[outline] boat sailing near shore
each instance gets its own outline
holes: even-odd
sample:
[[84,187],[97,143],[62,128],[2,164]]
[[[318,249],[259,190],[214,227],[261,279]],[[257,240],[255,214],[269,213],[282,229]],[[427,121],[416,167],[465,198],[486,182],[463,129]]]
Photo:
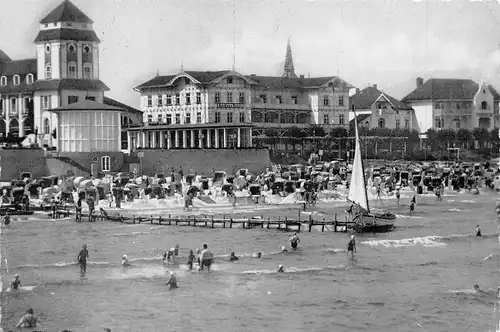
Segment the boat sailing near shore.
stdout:
[[354,231],[361,233],[371,233],[390,232],[394,227],[395,215],[389,212],[381,213],[374,213],[370,212],[369,204],[366,185],[364,169],[362,158],[358,128],[357,119],[354,106],[353,106],[355,129],[355,152],[350,185],[349,189],[348,200],[352,204],[347,212],[351,217],[354,224],[351,226]]

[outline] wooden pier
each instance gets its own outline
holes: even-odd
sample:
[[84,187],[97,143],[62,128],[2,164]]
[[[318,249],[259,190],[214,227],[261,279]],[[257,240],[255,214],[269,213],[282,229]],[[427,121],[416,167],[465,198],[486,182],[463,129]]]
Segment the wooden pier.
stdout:
[[329,221],[325,220],[315,220],[310,216],[305,220],[300,220],[300,213],[298,219],[293,219],[278,217],[269,217],[265,218],[262,214],[260,217],[240,217],[236,218],[223,215],[218,217],[201,215],[197,216],[190,215],[178,216],[173,216],[169,214],[168,216],[138,216],[134,215],[131,217],[120,215],[109,216],[106,212],[99,214],[94,214],[90,216],[83,213],[77,221],[87,220],[92,223],[98,220],[105,220],[131,224],[147,224],[167,226],[185,226],[211,228],[235,228],[252,229],[256,228],[298,232],[306,231],[311,232],[314,226],[320,227],[321,233],[332,228],[334,232],[346,232],[356,224],[346,220],[338,220],[336,213],[333,220]]

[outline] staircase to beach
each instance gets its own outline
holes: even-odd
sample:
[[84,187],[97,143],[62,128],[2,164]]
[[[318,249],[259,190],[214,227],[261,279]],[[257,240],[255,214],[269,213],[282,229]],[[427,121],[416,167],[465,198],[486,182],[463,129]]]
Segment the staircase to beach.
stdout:
[[74,176],[86,176],[90,175],[91,171],[87,168],[81,165],[69,157],[52,156],[47,158],[47,164],[49,168],[51,174],[56,175],[60,175],[67,174],[70,170]]

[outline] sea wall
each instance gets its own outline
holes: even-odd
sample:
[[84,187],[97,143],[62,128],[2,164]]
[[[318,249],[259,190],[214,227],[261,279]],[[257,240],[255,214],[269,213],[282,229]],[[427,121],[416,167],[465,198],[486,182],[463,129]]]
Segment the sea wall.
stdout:
[[138,151],[139,157],[143,152],[142,163],[142,168],[143,174],[153,175],[156,173],[168,173],[173,166],[176,173],[181,165],[185,174],[196,172],[200,174],[211,174],[213,168],[217,171],[224,171],[231,173],[239,169],[244,168],[249,169],[250,172],[255,173],[261,172],[270,165],[270,157],[268,149],[194,149],[172,150],[144,149]]
[[0,173],[0,181],[10,181],[13,179],[19,179],[22,172],[31,172],[33,178],[39,178],[49,174],[49,170],[47,166],[43,149],[0,149],[0,164],[1,168]]

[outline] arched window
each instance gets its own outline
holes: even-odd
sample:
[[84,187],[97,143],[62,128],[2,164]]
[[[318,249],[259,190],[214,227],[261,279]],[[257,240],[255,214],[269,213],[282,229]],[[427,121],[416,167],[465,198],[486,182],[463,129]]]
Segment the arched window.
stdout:
[[7,78],[6,76],[2,76],[0,80],[0,85],[2,86],[6,86],[7,84]]
[[15,85],[19,85],[20,83],[20,76],[18,75],[14,75],[13,80],[13,84]]
[[50,122],[48,118],[45,118],[43,124],[43,133],[46,134],[50,134]]
[[483,101],[481,104],[481,109],[485,110],[488,109],[488,105],[486,101]]
[[92,79],[92,65],[89,63],[84,63],[83,66],[83,78],[86,79]]
[[379,126],[379,128],[385,128],[385,120],[384,118],[380,118],[378,122]]
[[34,78],[33,74],[29,73],[26,78],[26,83],[28,84],[32,84],[34,80]]
[[45,69],[45,79],[50,79],[52,78],[51,71],[51,66],[50,64],[46,64]]
[[77,63],[74,61],[72,61],[68,63],[68,78],[77,78]]

